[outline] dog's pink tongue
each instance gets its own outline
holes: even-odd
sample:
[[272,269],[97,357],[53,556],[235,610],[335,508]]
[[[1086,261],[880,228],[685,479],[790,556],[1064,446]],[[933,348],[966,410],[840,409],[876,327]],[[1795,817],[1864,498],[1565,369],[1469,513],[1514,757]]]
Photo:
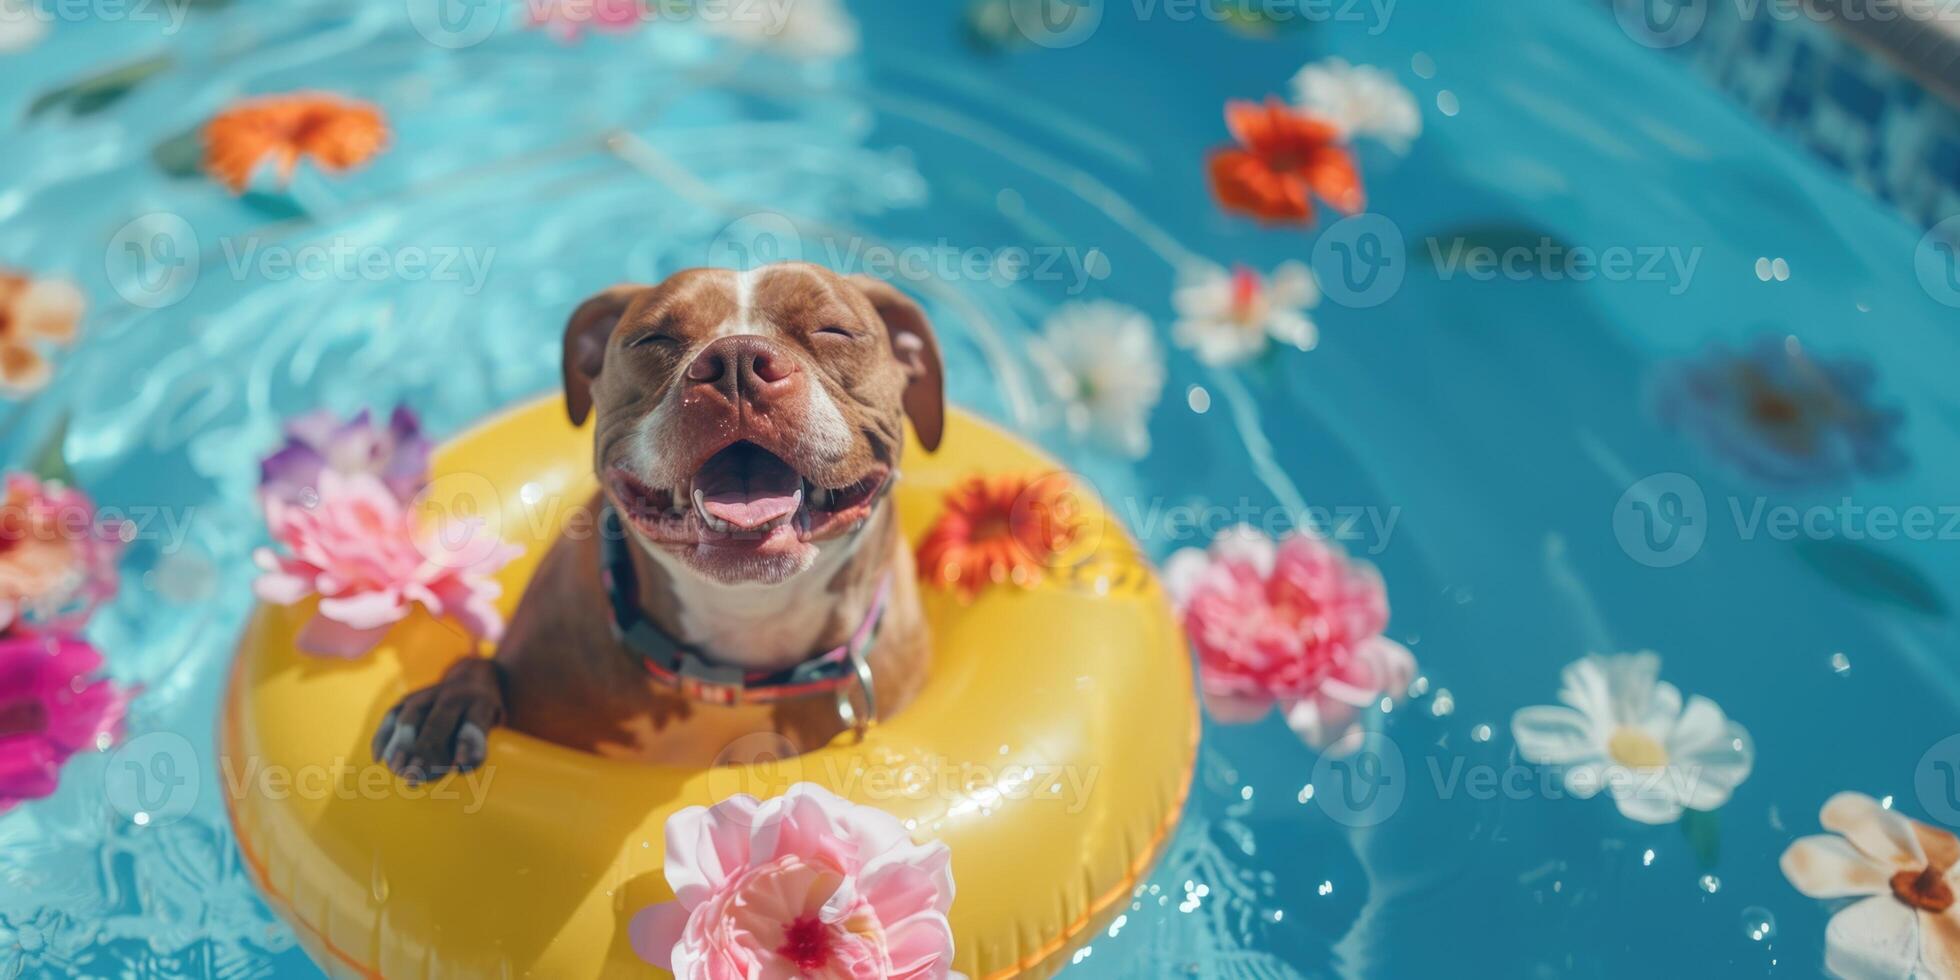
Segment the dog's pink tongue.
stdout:
[[757,528],[793,514],[800,505],[801,478],[792,467],[774,455],[751,447],[737,447],[717,455],[696,477],[695,486],[702,494],[702,506],[711,516],[743,529]]

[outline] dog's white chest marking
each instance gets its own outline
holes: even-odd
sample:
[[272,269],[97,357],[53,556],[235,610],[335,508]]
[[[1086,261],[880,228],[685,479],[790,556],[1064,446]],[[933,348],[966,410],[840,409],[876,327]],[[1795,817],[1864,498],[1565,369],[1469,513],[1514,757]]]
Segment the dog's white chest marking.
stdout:
[[[860,535],[853,535],[843,540],[826,543],[810,567],[778,584],[722,583],[706,578],[656,548],[646,549],[668,574],[678,608],[679,640],[719,662],[751,670],[779,670],[800,662],[814,653],[827,625],[841,613],[849,623],[863,618],[864,608],[842,608],[827,588],[837,568],[855,552]],[[857,604],[868,602],[868,597],[852,597]]]

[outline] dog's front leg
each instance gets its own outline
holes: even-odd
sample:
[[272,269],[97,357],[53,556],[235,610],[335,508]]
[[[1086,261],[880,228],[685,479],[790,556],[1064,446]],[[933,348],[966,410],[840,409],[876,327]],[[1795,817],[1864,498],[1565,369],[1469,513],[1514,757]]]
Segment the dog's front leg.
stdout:
[[501,670],[494,660],[473,657],[454,664],[437,684],[409,694],[385,715],[370,746],[375,758],[412,784],[430,780],[452,771],[465,772],[480,766],[486,757],[488,731],[502,723],[505,714]]

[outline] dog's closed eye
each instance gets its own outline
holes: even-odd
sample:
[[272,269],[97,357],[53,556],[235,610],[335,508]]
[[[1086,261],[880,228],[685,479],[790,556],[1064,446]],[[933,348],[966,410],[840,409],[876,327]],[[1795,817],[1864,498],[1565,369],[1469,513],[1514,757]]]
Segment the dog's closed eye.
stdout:
[[851,331],[837,325],[824,325],[815,332],[819,335],[826,335],[838,337],[844,339],[855,339],[857,335]]
[[656,330],[641,335],[630,340],[626,346],[630,349],[637,349],[657,345],[679,345],[682,341],[678,338]]

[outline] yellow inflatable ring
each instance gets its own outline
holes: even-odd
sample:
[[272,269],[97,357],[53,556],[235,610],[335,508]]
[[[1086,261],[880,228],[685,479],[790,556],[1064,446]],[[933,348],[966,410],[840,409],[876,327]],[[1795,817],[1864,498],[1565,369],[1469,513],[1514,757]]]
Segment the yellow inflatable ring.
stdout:
[[[921,588],[936,647],[929,684],[909,707],[856,741],[847,733],[822,750],[772,765],[683,770],[604,759],[507,731],[493,733],[485,769],[410,789],[370,759],[366,744],[386,709],[472,651],[458,633],[420,613],[399,625],[376,651],[354,662],[300,655],[293,641],[310,608],[259,606],[243,634],[221,718],[219,762],[236,836],[253,876],[330,977],[605,977],[656,975],[630,948],[627,923],[641,908],[671,899],[663,873],[663,823],[672,811],[746,792],[769,797],[799,778],[895,814],[921,838],[947,842],[958,894],[951,910],[957,969],[974,978],[1048,976],[1122,908],[1173,830],[1190,785],[1199,722],[1185,645],[1166,598],[1132,543],[1087,492],[1079,494],[1094,546],[1029,589],[1003,583],[966,604],[941,589]],[[593,494],[589,433],[571,428],[555,398],[522,406],[455,439],[436,454],[431,502],[472,506],[527,553],[501,573],[506,614],[565,517]],[[908,541],[918,542],[956,481],[973,473],[1054,471],[1055,463],[974,417],[952,413],[936,455],[910,445],[895,502]]]

